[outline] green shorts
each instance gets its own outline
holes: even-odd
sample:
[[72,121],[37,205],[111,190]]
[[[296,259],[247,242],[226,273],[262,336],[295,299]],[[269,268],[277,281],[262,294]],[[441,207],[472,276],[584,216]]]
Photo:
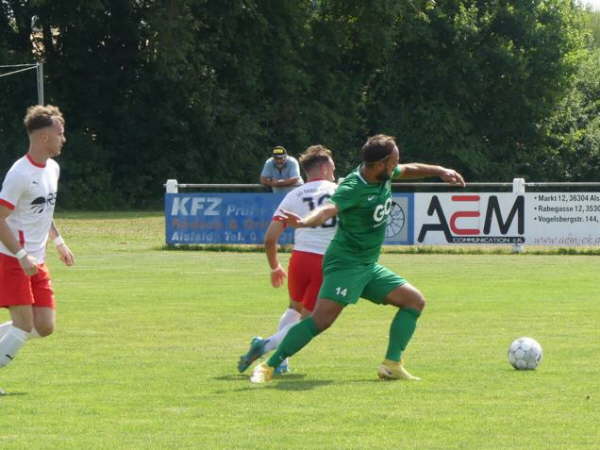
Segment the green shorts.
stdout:
[[318,297],[331,300],[346,305],[356,303],[360,297],[364,298],[374,303],[383,304],[386,297],[391,291],[407,282],[404,278],[400,277],[383,266],[376,263],[375,264],[338,267],[333,266],[325,267],[323,275],[323,282],[320,289]]

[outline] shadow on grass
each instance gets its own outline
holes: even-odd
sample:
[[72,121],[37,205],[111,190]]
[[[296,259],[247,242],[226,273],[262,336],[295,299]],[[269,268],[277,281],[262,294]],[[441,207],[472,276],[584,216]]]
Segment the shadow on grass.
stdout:
[[[249,384],[245,387],[233,390],[233,392],[239,392],[248,391],[256,389],[270,389],[290,391],[304,391],[329,385],[334,383],[339,384],[349,384],[394,383],[398,383],[398,381],[381,380],[375,377],[361,380],[317,380],[305,381],[306,374],[294,373],[281,376],[275,376],[272,381],[265,384],[253,384],[249,382],[250,374],[234,374],[215,377],[212,379],[220,381],[244,381]],[[221,394],[229,391],[220,390],[215,393]]]
[[312,380],[310,381],[304,380],[305,375],[295,374],[297,375],[286,375],[285,377],[275,378],[271,382],[264,384],[253,384],[248,381],[248,386],[234,390],[237,392],[249,391],[259,389],[263,389],[287,391],[306,391],[332,384],[335,380]]
[[[303,380],[304,375],[296,375],[300,379],[294,380],[291,379],[294,375],[290,375],[280,379],[274,379],[271,383],[264,386],[264,388],[269,389],[288,391],[306,391],[325,386],[332,384],[334,380],[315,380],[309,381]],[[253,389],[260,388],[260,385],[253,385],[248,388]]]
[[[246,373],[235,374],[225,375],[212,378],[218,381],[230,381],[245,380],[249,380],[251,371]],[[272,381],[296,380],[305,378],[306,374],[294,373],[291,374],[289,373],[282,376],[280,375],[275,375]]]
[[4,398],[17,396],[21,396],[28,395],[28,393],[24,392],[3,392],[1,393],[0,394],[0,401]]
[[[222,381],[238,381],[242,380],[248,383],[245,387],[233,390],[237,392],[247,391],[257,389],[270,389],[290,391],[304,391],[332,384],[335,380],[317,380],[305,381],[306,374],[293,373],[282,376],[275,376],[271,382],[264,384],[253,384],[249,382],[250,374],[240,374],[226,375],[212,378],[215,380]],[[216,393],[223,393],[226,391],[219,391]]]
[[247,374],[241,373],[237,374],[232,374],[215,377],[212,379],[219,381],[233,381],[242,380],[246,379],[247,381],[249,379],[249,375],[246,373]]

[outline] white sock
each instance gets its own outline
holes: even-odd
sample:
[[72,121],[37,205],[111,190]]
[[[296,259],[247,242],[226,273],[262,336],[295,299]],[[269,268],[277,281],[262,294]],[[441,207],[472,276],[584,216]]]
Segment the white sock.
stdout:
[[3,337],[10,328],[12,325],[12,321],[8,321],[1,324],[0,325],[0,339]]
[[268,338],[268,340],[264,347],[266,353],[277,348],[282,340],[286,335],[289,329],[299,321],[299,317],[295,322],[289,323],[281,329],[276,333]]
[[[0,324],[0,338],[2,338],[10,328],[13,322],[11,321],[7,321],[7,322]],[[37,331],[34,327],[31,332],[28,335],[28,339],[40,338],[42,337]]]
[[291,323],[295,323],[300,320],[301,316],[301,314],[295,310],[291,308],[288,308],[283,314],[280,319],[278,327],[278,330],[281,330],[289,324]]
[[268,342],[264,345],[265,353],[276,349],[287,333],[290,327],[297,323],[301,318],[301,314],[292,308],[288,308],[283,314],[280,319],[278,327],[278,331],[273,335],[268,338]]
[[18,328],[11,325],[10,329],[5,334],[0,340],[0,367],[3,367],[10,363],[15,357],[19,350],[24,344],[28,337],[28,333]]

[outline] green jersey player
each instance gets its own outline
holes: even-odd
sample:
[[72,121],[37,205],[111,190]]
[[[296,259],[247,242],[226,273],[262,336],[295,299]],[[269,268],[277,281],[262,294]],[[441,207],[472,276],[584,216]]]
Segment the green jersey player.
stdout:
[[296,353],[333,323],[347,305],[356,303],[359,296],[377,304],[388,304],[398,308],[390,328],[388,348],[385,359],[378,369],[378,376],[383,379],[395,379],[418,380],[403,368],[401,357],[416,327],[417,320],[425,306],[425,300],[421,292],[399,276],[377,263],[385,233],[385,229],[392,204],[391,193],[391,180],[401,178],[415,178],[435,176],[452,185],[465,186],[464,180],[458,172],[444,167],[418,163],[400,164],[399,150],[394,138],[386,135],[377,135],[369,138],[362,148],[362,164],[341,183],[329,203],[301,218],[292,213],[287,213],[286,223],[293,227],[310,227],[317,226],[334,216],[338,217],[338,230],[327,250],[323,263],[323,282],[313,314],[292,327],[273,355],[266,362],[256,366],[251,377],[251,382],[260,383],[271,380],[274,369],[286,358]]

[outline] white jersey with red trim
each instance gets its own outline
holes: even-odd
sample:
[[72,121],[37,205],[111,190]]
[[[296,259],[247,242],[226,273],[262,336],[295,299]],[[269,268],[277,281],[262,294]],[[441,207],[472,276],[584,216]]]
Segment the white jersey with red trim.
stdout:
[[[60,169],[58,163],[49,158],[44,166],[34,162],[29,155],[25,155],[14,163],[7,173],[0,192],[0,204],[12,210],[6,221],[16,240],[24,247],[28,254],[35,257],[39,263],[44,262],[46,244],[54,213]],[[12,252],[0,241],[0,252],[10,256],[14,256]]]
[[[307,216],[312,210],[325,204],[335,191],[337,186],[334,182],[323,180],[310,181],[288,193],[277,208],[273,216],[276,221],[281,209],[292,212],[302,217]],[[294,236],[294,250],[320,254],[324,254],[336,231],[337,227],[337,217],[332,217],[320,226],[312,228],[296,228]]]

